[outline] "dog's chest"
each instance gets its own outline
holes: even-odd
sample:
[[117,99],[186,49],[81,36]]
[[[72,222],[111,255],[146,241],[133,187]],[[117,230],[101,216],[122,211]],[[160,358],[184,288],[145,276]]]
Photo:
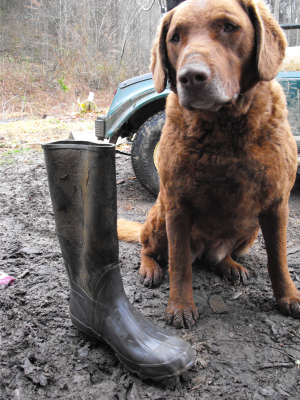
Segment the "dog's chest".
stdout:
[[207,125],[200,136],[189,132],[184,135],[179,135],[171,144],[169,139],[163,146],[168,146],[168,158],[161,163],[161,177],[165,185],[179,198],[192,204],[197,208],[211,209],[212,204],[220,210],[225,210],[248,208],[263,207],[262,203],[269,201],[269,194],[272,190],[272,181],[269,176],[269,170],[266,165],[263,154],[259,154],[253,143],[247,137],[245,133],[245,122],[241,120],[234,124],[219,126]]
[[183,187],[187,194],[193,192],[195,196],[204,196],[210,203],[218,200],[226,201],[235,204],[249,196],[253,196],[258,191],[266,177],[265,171],[263,165],[256,160],[249,154],[237,148],[230,143],[216,143],[212,148],[210,145],[204,146],[200,149],[191,151],[188,163],[186,164],[186,179],[184,179]]

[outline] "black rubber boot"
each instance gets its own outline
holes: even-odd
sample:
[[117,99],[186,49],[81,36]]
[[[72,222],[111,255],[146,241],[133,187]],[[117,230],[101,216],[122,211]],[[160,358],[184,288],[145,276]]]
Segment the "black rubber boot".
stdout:
[[84,142],[61,141],[43,145],[51,197],[59,242],[70,281],[70,313],[73,324],[84,332],[102,340],[110,346],[127,369],[142,378],[150,378],[157,380],[181,374],[194,365],[194,354],[190,345],[175,335],[153,324],[142,316],[130,303],[124,291],[118,263],[117,212],[115,164],[115,150],[113,145]]

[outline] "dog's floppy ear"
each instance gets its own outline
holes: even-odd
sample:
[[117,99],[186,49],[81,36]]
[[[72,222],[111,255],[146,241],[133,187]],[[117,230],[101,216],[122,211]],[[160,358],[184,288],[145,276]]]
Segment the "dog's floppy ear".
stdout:
[[154,84],[157,92],[160,93],[166,88],[168,76],[168,60],[166,40],[167,35],[173,13],[174,12],[170,11],[164,17],[158,29],[156,38],[152,49],[151,58],[151,64],[150,68],[153,75]]
[[258,72],[258,76],[260,80],[266,81],[273,80],[279,71],[280,67],[285,55],[285,51],[287,44],[286,39],[282,30],[279,25],[270,13],[264,4],[260,2],[251,1],[252,4],[249,7],[249,14],[255,29],[256,43],[256,64]]

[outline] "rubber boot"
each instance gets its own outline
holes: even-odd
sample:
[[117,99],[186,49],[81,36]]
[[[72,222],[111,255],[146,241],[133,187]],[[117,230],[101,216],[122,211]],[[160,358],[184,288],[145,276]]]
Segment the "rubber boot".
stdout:
[[70,282],[70,314],[73,324],[82,331],[103,341],[109,345],[126,368],[140,377],[158,380],[168,377],[179,375],[194,365],[194,355],[191,346],[172,333],[151,323],[142,316],[130,303],[124,291],[118,263],[117,212],[115,163],[115,150],[113,145],[71,141],[60,141],[43,145],[51,198],[59,241]]

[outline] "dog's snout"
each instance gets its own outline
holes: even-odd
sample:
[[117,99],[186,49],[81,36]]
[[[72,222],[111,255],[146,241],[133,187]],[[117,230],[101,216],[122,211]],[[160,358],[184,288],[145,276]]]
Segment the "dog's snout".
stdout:
[[209,81],[211,75],[210,70],[207,65],[203,63],[204,64],[192,64],[186,65],[182,67],[178,75],[178,79],[181,85],[185,88],[199,88]]

